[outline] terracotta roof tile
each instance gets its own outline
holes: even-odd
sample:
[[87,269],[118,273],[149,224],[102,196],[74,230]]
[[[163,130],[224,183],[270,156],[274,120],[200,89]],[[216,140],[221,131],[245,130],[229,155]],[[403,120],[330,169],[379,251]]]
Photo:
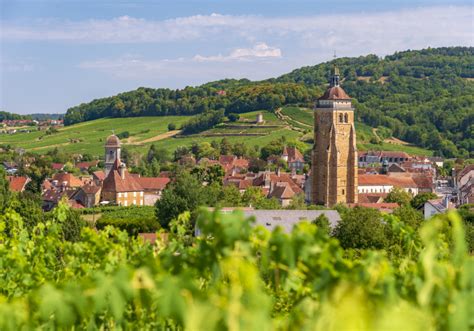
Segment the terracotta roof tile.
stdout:
[[26,184],[31,180],[27,177],[23,176],[7,176],[7,179],[9,183],[9,188],[11,191],[18,192],[22,192],[25,188]]
[[81,187],[83,184],[81,180],[73,175],[74,174],[66,173],[57,173],[53,176],[52,180],[56,180],[58,181],[58,185],[62,185],[65,182],[67,187]]
[[141,187],[145,190],[163,190],[170,181],[170,178],[162,177],[139,177],[134,179],[141,185]]
[[328,88],[323,95],[317,100],[334,100],[343,99],[341,100],[347,99],[351,99],[346,93],[340,86],[334,86],[329,88]]

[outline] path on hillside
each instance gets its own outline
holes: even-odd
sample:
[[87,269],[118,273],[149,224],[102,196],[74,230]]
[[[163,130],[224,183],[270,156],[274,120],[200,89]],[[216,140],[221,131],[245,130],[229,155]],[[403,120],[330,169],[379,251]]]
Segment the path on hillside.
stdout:
[[305,130],[301,128],[293,126],[290,121],[289,123],[288,121],[290,120],[305,127],[311,128],[313,127],[305,123],[298,121],[291,117],[287,115],[282,114],[281,112],[282,108],[279,108],[275,110],[275,115],[281,120],[287,124],[292,130],[300,132],[305,133]]
[[372,128],[372,132],[376,138],[383,142],[398,145],[410,145],[409,143],[394,137],[393,136],[389,138],[382,140],[378,134],[377,135],[378,128]]
[[156,136],[140,141],[138,141],[128,140],[130,141],[126,143],[129,145],[141,145],[147,143],[155,142],[158,141],[175,136],[181,132],[181,130],[172,130],[165,133],[160,134]]

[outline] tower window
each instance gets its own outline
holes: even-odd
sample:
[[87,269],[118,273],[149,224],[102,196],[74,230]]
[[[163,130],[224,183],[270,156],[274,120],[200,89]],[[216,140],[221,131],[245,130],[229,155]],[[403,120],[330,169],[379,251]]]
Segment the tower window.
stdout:
[[343,114],[339,114],[339,122],[342,123],[343,123]]
[[348,123],[348,115],[346,112],[344,115],[344,122],[347,123]]
[[342,195],[345,195],[345,191],[346,190],[342,189]]

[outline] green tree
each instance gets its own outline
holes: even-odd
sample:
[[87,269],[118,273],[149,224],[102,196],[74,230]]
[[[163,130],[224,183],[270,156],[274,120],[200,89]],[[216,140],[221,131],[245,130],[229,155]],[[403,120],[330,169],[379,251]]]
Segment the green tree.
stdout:
[[3,167],[0,167],[0,211],[3,211],[5,207],[6,207],[8,203],[10,198],[9,183],[6,177],[5,171]]
[[321,230],[324,234],[325,233],[329,235],[331,234],[331,230],[330,223],[328,217],[324,214],[322,212],[322,214],[312,221],[312,223],[316,225],[320,231]]
[[176,130],[176,125],[173,123],[169,123],[168,126],[168,131],[171,131]]
[[398,217],[402,222],[410,226],[415,229],[416,229],[420,226],[423,221],[423,214],[415,209],[409,205],[405,204],[406,205],[402,205],[398,208],[397,208],[393,211],[393,215]]
[[355,207],[342,215],[342,218],[336,227],[334,234],[341,244],[342,248],[369,249],[381,249],[385,247],[387,243],[386,230],[381,213],[375,209],[359,207]]
[[200,182],[193,176],[187,172],[182,172],[176,175],[176,182],[168,186],[163,192],[161,199],[157,200],[155,205],[156,209],[156,215],[160,224],[164,229],[168,229],[170,221],[175,218],[181,213],[185,211],[193,212],[200,206],[204,204],[206,195],[203,192],[203,188]]
[[396,187],[394,187],[388,194],[384,200],[385,202],[392,203],[397,203],[400,205],[409,205],[412,199],[412,195],[409,193],[400,188]]
[[290,203],[287,208],[287,209],[298,210],[303,210],[307,209],[307,204],[306,206],[305,197],[303,193],[294,195]]
[[238,189],[235,185],[228,185],[222,188],[222,190],[221,203],[223,207],[238,207],[242,205],[242,197],[239,190]]
[[424,192],[417,194],[411,201],[410,203],[413,208],[418,209],[424,206],[424,204],[429,200],[438,198],[436,197],[438,196],[434,193],[430,192]]

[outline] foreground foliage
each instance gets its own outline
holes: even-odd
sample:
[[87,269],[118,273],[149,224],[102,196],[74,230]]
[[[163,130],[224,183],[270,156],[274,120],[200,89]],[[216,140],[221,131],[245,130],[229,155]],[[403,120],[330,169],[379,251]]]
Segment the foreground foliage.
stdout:
[[[8,209],[0,218],[0,330],[36,329],[99,329],[276,330],[468,330],[474,326],[474,321],[470,309],[473,287],[473,259],[467,254],[462,222],[455,213],[428,221],[418,232],[394,217],[386,217],[385,221],[391,228],[393,249],[389,259],[384,251],[342,249],[337,240],[329,237],[326,229],[319,229],[315,224],[301,223],[288,235],[278,229],[271,233],[260,227],[254,228],[238,214],[225,215],[201,213],[198,222],[202,237],[196,239],[191,235],[190,214],[185,212],[171,222],[168,236],[159,236],[155,245],[149,245],[110,226],[99,232],[89,228],[83,228],[80,242],[63,241],[62,224],[67,207],[61,205],[54,219],[38,224],[32,232],[26,231],[22,217]],[[7,223],[10,230],[8,236],[5,230]]]

